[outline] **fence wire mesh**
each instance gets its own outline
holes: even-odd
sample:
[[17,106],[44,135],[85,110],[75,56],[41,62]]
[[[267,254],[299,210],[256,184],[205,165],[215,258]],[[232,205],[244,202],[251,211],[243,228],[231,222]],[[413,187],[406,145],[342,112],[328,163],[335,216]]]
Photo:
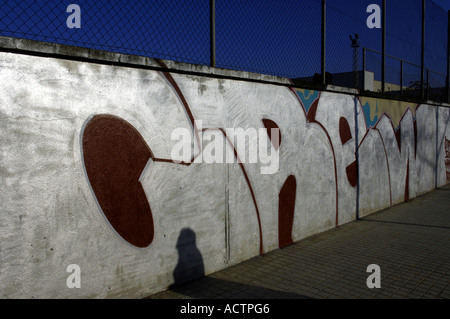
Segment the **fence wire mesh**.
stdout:
[[294,0],[272,1],[237,0],[216,0],[216,14],[217,66],[227,68],[251,71],[293,78],[312,75],[320,72],[321,36],[321,0],[302,1]]
[[209,1],[185,1],[181,0],[159,1],[119,0],[99,1],[77,0],[76,3],[80,9],[81,28],[68,28],[67,21],[74,12],[66,10],[74,0],[52,1],[14,0],[5,0],[0,7],[0,35],[71,45],[128,54],[140,55],[158,58],[200,64],[209,64]]
[[[325,61],[326,83],[375,92],[382,91],[383,58],[382,51],[382,26],[369,27],[369,22],[377,24],[376,8],[382,8],[383,0],[326,0],[326,19],[322,18],[322,0],[215,0],[215,67],[261,73],[290,78],[294,83],[321,82],[322,23],[326,22]],[[203,65],[211,65],[211,0],[108,0],[96,1],[80,0],[42,1],[30,0],[4,0],[0,5],[0,35],[76,46],[88,48]],[[386,0],[386,30],[385,89],[388,94],[419,97],[421,82],[421,70],[422,0]],[[424,85],[430,98],[442,101],[447,93],[447,71],[448,13],[431,0],[425,0],[425,31]],[[75,11],[68,10],[73,3],[79,7],[80,27],[70,28],[68,23]]]
[[326,18],[327,26],[327,54],[326,58],[327,67],[327,71],[331,73],[331,84],[341,86],[362,89],[363,75],[359,74],[362,69],[362,52],[361,47],[370,45],[370,47],[381,51],[381,29],[367,27],[367,21],[368,15],[367,11],[368,5],[375,4],[381,6],[381,0],[350,0],[346,1],[336,0],[327,0],[327,14]]

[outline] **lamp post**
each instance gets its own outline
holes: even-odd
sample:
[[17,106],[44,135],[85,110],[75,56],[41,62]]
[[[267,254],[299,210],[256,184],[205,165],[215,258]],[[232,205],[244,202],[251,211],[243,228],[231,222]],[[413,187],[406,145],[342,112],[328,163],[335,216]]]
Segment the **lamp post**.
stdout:
[[350,45],[353,49],[353,62],[354,82],[354,86],[356,89],[360,89],[359,76],[359,49],[361,45],[359,41],[359,35],[355,34],[353,38],[350,34],[351,45]]

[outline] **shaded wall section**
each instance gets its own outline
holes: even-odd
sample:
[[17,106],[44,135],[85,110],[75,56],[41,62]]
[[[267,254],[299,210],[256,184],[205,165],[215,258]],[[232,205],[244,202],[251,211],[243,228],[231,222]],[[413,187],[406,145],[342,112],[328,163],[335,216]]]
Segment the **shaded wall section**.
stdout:
[[[230,266],[252,257],[292,244],[299,240],[412,198],[450,181],[450,108],[433,105],[415,105],[387,100],[363,98],[349,94],[295,89],[287,86],[133,67],[48,56],[1,52],[0,57],[0,181],[0,298],[35,298],[133,298],[142,297]],[[273,143],[279,159],[278,168],[271,174],[260,174],[268,163],[240,161],[247,158],[252,147],[238,148],[226,128],[257,129],[267,134],[268,147]],[[184,128],[193,144],[191,160],[174,162],[170,154],[180,140],[171,133]],[[229,163],[209,163],[201,160],[212,143],[223,146],[235,159]],[[67,266],[78,264],[81,270],[81,288],[67,288]],[[142,60],[146,67],[175,66],[172,62],[120,56],[119,60]],[[231,71],[243,78],[258,79],[258,75]],[[185,69],[204,71],[204,67],[181,65]],[[273,128],[281,130],[278,137],[270,133]],[[207,68],[206,73],[226,72]],[[78,55],[93,54],[80,49]]]

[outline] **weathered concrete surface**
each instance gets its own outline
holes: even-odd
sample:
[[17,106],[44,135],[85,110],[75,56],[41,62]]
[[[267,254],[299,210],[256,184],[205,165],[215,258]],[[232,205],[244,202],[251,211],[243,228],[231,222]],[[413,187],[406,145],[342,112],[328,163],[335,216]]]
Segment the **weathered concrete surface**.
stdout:
[[[449,109],[425,104],[406,111],[397,130],[386,113],[373,125],[369,123],[358,98],[342,93],[312,92],[309,100],[300,92],[284,86],[172,73],[2,52],[0,56],[0,181],[0,297],[5,298],[129,298],[142,297],[165,289],[174,282],[174,272],[184,257],[202,267],[203,274],[208,274],[277,248],[279,244],[279,193],[289,176],[295,177],[296,186],[291,238],[296,241],[354,220],[357,214],[364,216],[447,183],[445,141],[450,140]],[[83,131],[95,115],[110,115],[121,119],[136,129],[151,151],[151,156],[138,181],[146,194],[153,218],[154,236],[147,248],[137,248],[122,238],[112,225],[106,204],[99,202],[85,167],[86,156],[83,152]],[[226,128],[264,128],[263,119],[272,120],[280,129],[282,139],[279,151],[279,170],[273,175],[261,175],[262,164],[219,164],[197,163],[186,165],[170,162],[171,151],[177,142],[170,137],[176,128],[190,129],[194,141],[197,133],[212,134],[228,148],[233,147],[222,130]],[[81,267],[81,288],[69,289],[66,284],[70,263]],[[125,172],[134,165],[132,159],[117,166]],[[202,121],[204,131],[193,130],[193,120]],[[102,192],[119,186],[112,182],[101,187]],[[140,212],[125,212],[122,223]],[[198,250],[203,259],[186,254]],[[123,138],[114,130],[103,134],[117,134],[117,139]],[[184,237],[186,229],[196,236]],[[146,65],[158,65],[157,61],[146,61]],[[181,269],[187,273],[197,273],[192,269]],[[242,159],[249,154],[236,153]],[[128,187],[122,185],[124,197]]]

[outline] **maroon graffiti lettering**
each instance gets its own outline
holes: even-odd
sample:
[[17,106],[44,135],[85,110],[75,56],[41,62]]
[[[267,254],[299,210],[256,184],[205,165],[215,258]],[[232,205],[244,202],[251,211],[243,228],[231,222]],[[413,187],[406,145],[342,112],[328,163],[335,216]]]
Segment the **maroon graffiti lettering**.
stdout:
[[296,181],[295,177],[291,175],[286,180],[279,194],[279,209],[278,224],[279,230],[278,234],[279,238],[279,247],[282,248],[293,244],[292,233],[294,218],[295,210],[296,192],[297,188]]
[[147,247],[153,240],[154,230],[152,213],[145,193],[139,180],[141,174],[152,155],[151,151],[142,137],[134,127],[122,119],[111,115],[95,115],[87,124],[84,130],[82,139],[84,164],[89,181],[96,198],[106,218],[119,235],[131,244],[140,247]]

